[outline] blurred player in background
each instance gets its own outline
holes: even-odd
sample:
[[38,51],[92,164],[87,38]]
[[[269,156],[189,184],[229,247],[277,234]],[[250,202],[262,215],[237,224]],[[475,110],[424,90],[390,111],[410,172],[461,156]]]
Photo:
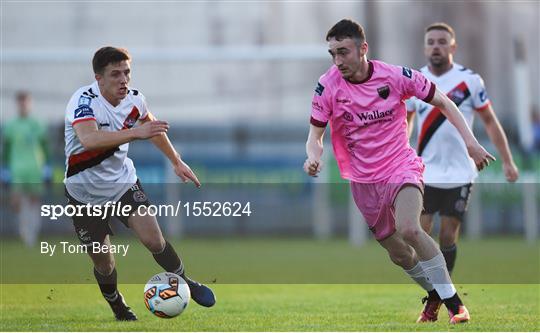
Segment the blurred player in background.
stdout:
[[[414,125],[413,118],[417,113],[418,125],[418,155],[421,156],[426,167],[424,174],[425,187],[424,198],[424,209],[420,219],[422,227],[427,233],[431,233],[433,216],[437,211],[441,218],[439,241],[441,251],[444,256],[450,275],[454,267],[457,253],[456,243],[458,238],[461,223],[468,205],[472,184],[477,175],[475,164],[468,153],[466,145],[457,129],[450,123],[439,108],[414,97],[406,102],[408,113],[409,135]],[[429,63],[419,71],[431,81],[458,106],[468,125],[472,129],[475,114],[479,115],[485,126],[487,134],[497,149],[502,159],[504,173],[508,182],[515,182],[518,177],[518,170],[513,160],[506,136],[494,112],[486,92],[482,78],[471,70],[453,61],[453,57],[457,47],[454,30],[447,23],[433,23],[426,28],[424,39],[425,43],[424,50]],[[423,315],[425,320],[436,321],[441,300],[433,294],[427,301]]]
[[21,91],[16,94],[16,99],[19,116],[6,123],[3,132],[3,181],[11,184],[11,203],[17,219],[20,237],[27,246],[35,246],[38,237],[41,223],[40,207],[42,194],[44,189],[44,181],[50,181],[49,154],[46,129],[41,120],[31,115],[32,107],[32,99],[30,93],[25,91]]
[[392,261],[403,268],[409,276],[423,287],[429,295],[439,295],[448,309],[451,323],[461,323],[470,320],[469,313],[459,297],[448,273],[444,259],[437,245],[429,235],[422,230],[419,220],[422,208],[423,174],[424,167],[421,160],[408,144],[405,99],[414,96],[441,109],[459,131],[467,145],[469,153],[479,168],[485,168],[493,158],[477,141],[454,103],[421,73],[407,68],[367,59],[368,46],[362,27],[354,21],[342,20],[330,29],[326,37],[334,65],[320,78],[313,97],[310,130],[306,145],[307,159],[303,169],[311,176],[315,176],[320,172],[323,149],[322,139],[327,123],[331,123],[332,144],[342,177],[350,181],[353,197],[375,238],[387,250]]
[[[139,139],[149,139],[170,161],[177,176],[185,182],[190,180],[199,188],[200,182],[188,165],[184,162],[167,137],[168,123],[164,121],[158,121],[148,109],[145,98],[141,92],[128,86],[131,77],[130,58],[127,50],[113,47],[103,47],[96,52],[93,59],[93,67],[96,81],[90,85],[78,89],[70,99],[65,113],[66,168],[65,183],[67,196],[71,205],[104,205],[108,202],[118,203],[125,207],[130,204],[131,209],[128,213],[117,217],[126,227],[130,228],[153,255],[156,262],[167,271],[180,275],[187,283],[190,289],[192,299],[199,304],[207,307],[214,306],[215,296],[208,287],[190,279],[185,275],[183,263],[170,243],[165,240],[155,217],[144,213],[138,208],[149,206],[148,199],[137,177],[133,162],[127,156],[129,142]],[[90,246],[88,252],[94,264],[94,273],[102,294],[111,307],[117,320],[137,320],[136,316],[125,303],[123,297],[117,290],[117,276],[114,257],[112,253],[93,253]],[[80,242],[88,246],[94,242],[109,246],[112,233],[109,223],[110,216],[87,216],[74,216],[73,223]]]

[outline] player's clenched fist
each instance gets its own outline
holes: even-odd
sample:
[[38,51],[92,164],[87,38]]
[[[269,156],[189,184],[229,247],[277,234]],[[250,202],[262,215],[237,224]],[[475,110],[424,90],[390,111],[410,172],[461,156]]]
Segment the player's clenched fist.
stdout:
[[322,162],[311,159],[308,158],[305,162],[303,168],[306,173],[311,176],[314,177],[321,171],[322,166]]
[[509,161],[511,162],[504,163],[503,166],[503,170],[506,178],[508,182],[516,182],[519,176],[519,171],[517,167],[513,161]]
[[150,121],[146,122],[139,127],[135,128],[137,135],[139,139],[147,139],[163,133],[166,133],[169,128],[169,124],[165,121],[156,120],[154,121]]
[[474,161],[476,166],[479,171],[483,169],[489,165],[489,163],[496,160],[494,156],[493,156],[484,149],[480,144],[476,143],[472,145],[467,147],[469,155]]

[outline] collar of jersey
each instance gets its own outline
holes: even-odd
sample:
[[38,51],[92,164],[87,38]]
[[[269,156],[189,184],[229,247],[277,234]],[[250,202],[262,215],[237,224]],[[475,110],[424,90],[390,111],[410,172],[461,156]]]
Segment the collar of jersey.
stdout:
[[434,75],[429,69],[429,65],[424,65],[425,73],[429,73],[430,76],[435,78],[438,80],[440,80],[444,78],[452,73],[457,70],[458,66],[462,67],[462,66],[454,62],[452,64],[452,68],[443,74],[439,76]]
[[362,84],[365,83],[371,79],[373,75],[374,69],[374,67],[373,62],[372,62],[368,60],[368,75],[366,78],[359,82],[351,82],[347,80],[344,80],[351,84],[356,85]]
[[114,106],[103,97],[99,88],[97,81],[95,81],[93,85],[93,89],[94,87],[97,91],[98,98],[103,102],[108,109],[116,109],[120,107],[127,96],[123,99],[120,102],[117,106]]

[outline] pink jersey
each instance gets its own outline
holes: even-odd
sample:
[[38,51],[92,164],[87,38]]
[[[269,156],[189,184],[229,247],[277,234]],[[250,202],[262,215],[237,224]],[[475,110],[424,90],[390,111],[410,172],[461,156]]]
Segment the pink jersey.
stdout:
[[414,96],[429,103],[435,94],[435,85],[419,72],[408,68],[370,60],[368,77],[362,83],[351,83],[344,79],[336,66],[332,66],[320,79],[312,101],[311,124],[323,128],[330,120],[333,149],[342,177],[355,182],[364,183],[372,183],[386,181],[406,165],[421,164],[421,160],[410,146],[407,134],[406,110],[404,99]]

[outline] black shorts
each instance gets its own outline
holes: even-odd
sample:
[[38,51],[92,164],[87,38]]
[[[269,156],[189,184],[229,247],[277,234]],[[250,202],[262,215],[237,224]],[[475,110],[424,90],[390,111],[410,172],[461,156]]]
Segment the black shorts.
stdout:
[[446,189],[437,188],[426,185],[424,193],[424,207],[422,213],[431,215],[437,212],[442,216],[447,216],[454,217],[463,222],[463,216],[467,209],[472,188],[472,184],[470,182],[469,184],[454,188]]
[[[86,214],[86,205],[76,200],[66,191],[66,195],[68,199],[68,204],[75,206],[84,206],[81,210],[83,216],[73,216],[73,224],[78,238],[83,245],[90,245],[94,242],[102,243],[107,235],[114,235],[110,225],[110,221],[111,217],[110,208],[108,213],[103,219],[103,214],[100,216],[90,215]],[[122,207],[130,205],[131,209],[126,212],[127,214],[120,216],[115,216],[129,229],[128,218],[141,206],[149,206],[149,201],[139,181],[139,179],[133,186],[125,192],[116,204]]]

